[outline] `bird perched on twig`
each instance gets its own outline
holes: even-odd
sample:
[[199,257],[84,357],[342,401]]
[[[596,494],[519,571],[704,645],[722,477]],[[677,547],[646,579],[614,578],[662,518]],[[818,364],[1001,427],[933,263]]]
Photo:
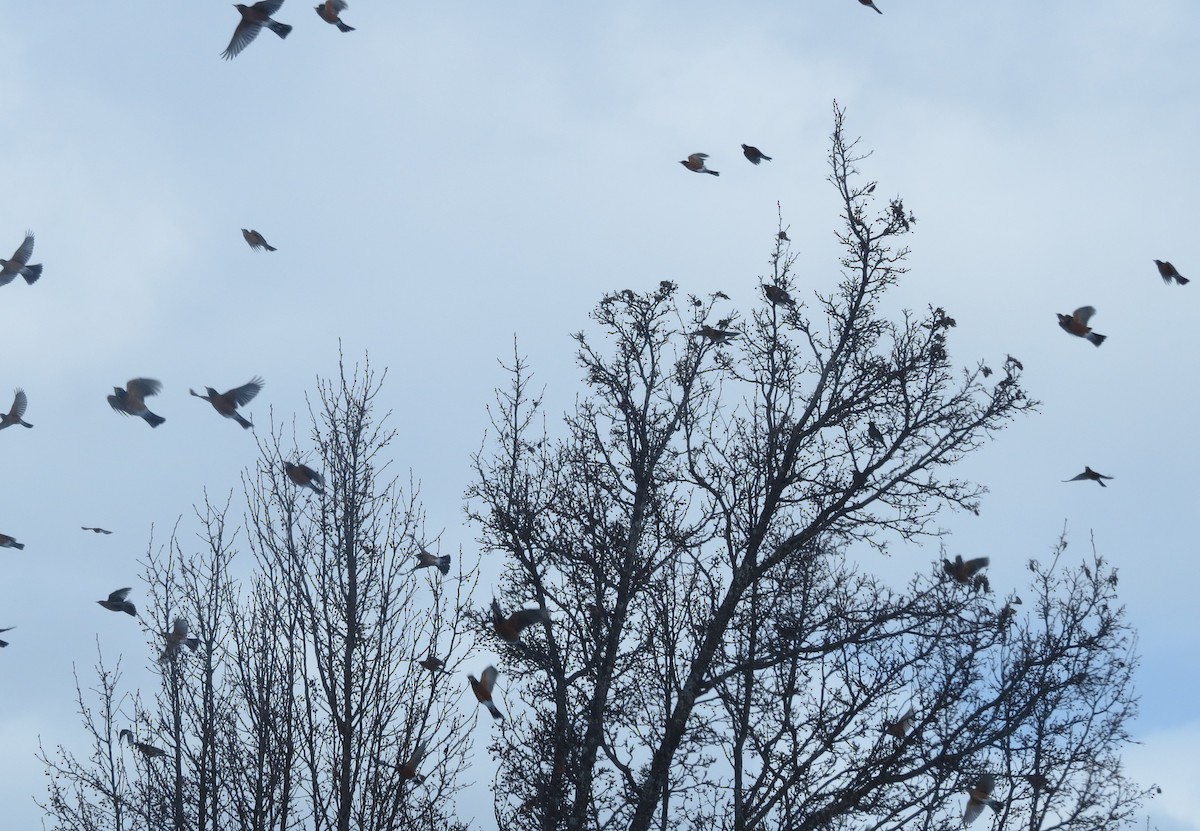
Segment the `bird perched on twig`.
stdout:
[[943,558],[943,569],[947,576],[962,584],[971,583],[981,569],[987,567],[990,561],[988,557],[981,557],[964,561],[961,555],[956,555],[954,562]]
[[131,590],[130,586],[111,592],[106,600],[96,601],[99,605],[108,610],[116,612],[124,612],[132,616],[137,616],[136,606],[131,602],[126,599]]
[[241,231],[244,238],[250,247],[254,250],[264,249],[272,252],[278,250],[266,241],[262,234],[255,230],[242,228]]
[[785,231],[782,230],[778,232],[776,236],[778,240],[786,242],[790,242],[790,238]]
[[1106,487],[1103,480],[1112,480],[1114,477],[1101,474],[1093,470],[1089,466],[1085,466],[1085,470],[1081,473],[1067,480],[1061,481],[1066,482],[1090,480],[1095,481],[1102,487]]
[[17,542],[15,538],[6,534],[0,534],[0,548],[12,548],[22,550],[26,547],[24,544]]
[[410,570],[413,571],[432,566],[437,568],[443,575],[447,575],[450,569],[450,555],[437,556],[429,553],[421,548],[416,555],[418,563]]
[[894,721],[885,723],[883,730],[890,735],[898,739],[903,739],[912,728],[915,722],[915,710],[910,706],[906,712]]
[[874,421],[868,421],[868,442],[874,446],[880,446],[884,444],[885,440],[884,436]]
[[498,672],[494,666],[488,665],[482,673],[480,678],[476,679],[473,675],[467,675],[472,690],[478,701],[485,706],[496,720],[503,721],[504,717],[492,700],[493,691]]
[[315,7],[317,14],[326,22],[335,25],[342,32],[347,32],[354,31],[354,28],[349,26],[340,20],[340,13],[346,9],[348,5],[346,0],[325,0],[321,4]]
[[5,414],[0,414],[0,429],[6,428],[15,424],[19,424],[27,428],[31,428],[34,426],[24,421],[23,417],[28,405],[27,395],[21,388],[15,390],[13,403],[9,412]]
[[1179,285],[1185,285],[1190,282],[1188,278],[1184,278],[1169,261],[1163,261],[1155,259],[1154,261],[1161,277],[1166,284],[1170,284],[1173,280]]
[[284,462],[285,473],[292,482],[301,487],[307,487],[319,494],[324,495],[323,487],[324,483],[322,476],[316,471],[304,464],[294,464],[290,462]]
[[550,622],[550,617],[548,611],[542,607],[534,609],[520,609],[505,618],[497,601],[493,599],[491,605],[493,627],[496,634],[504,640],[510,642],[516,642],[520,640],[521,632],[530,625],[541,622]]
[[30,286],[40,278],[43,268],[41,264],[30,265],[29,260],[32,255],[34,244],[34,235],[32,231],[27,231],[23,242],[14,253],[11,259],[0,258],[0,287],[12,282],[19,274]]
[[[6,640],[0,639],[0,648],[7,647],[10,643]],[[11,627],[0,628],[0,634],[9,631],[16,628],[15,626]]]
[[717,328],[707,325],[702,325],[701,329],[691,334],[694,336],[703,336],[713,343],[723,343],[736,337],[740,334],[738,331],[721,328]]
[[199,639],[194,637],[188,638],[189,626],[187,620],[182,617],[176,616],[171,631],[164,633],[166,641],[163,651],[159,658],[159,662],[163,663],[177,655],[181,646],[186,645],[193,653],[199,648]]
[[114,410],[124,415],[131,415],[141,417],[153,428],[165,422],[165,418],[158,416],[149,410],[144,399],[157,394],[162,388],[161,382],[154,379],[144,378],[134,378],[127,382],[126,388],[114,387],[114,394],[107,397],[108,402]]
[[1085,338],[1097,346],[1101,345],[1107,337],[1094,332],[1088,325],[1088,321],[1096,313],[1095,307],[1085,306],[1077,309],[1069,316],[1058,312],[1059,326],[1072,335]]
[[445,662],[435,656],[431,655],[421,660],[413,659],[418,664],[431,672],[437,673],[450,674],[445,668]]
[[766,155],[756,147],[745,144],[741,145],[745,157],[752,163],[757,166],[763,160],[771,161],[772,157]]
[[220,56],[227,60],[234,58],[256,38],[264,26],[269,28],[282,39],[286,38],[292,29],[292,26],[274,20],[270,17],[281,7],[283,0],[261,0],[250,7],[240,3],[234,5],[241,15],[241,19],[236,27],[227,49]]
[[983,774],[977,780],[975,784],[965,789],[970,796],[964,811],[963,824],[968,825],[977,818],[985,806],[990,807],[997,813],[1002,809],[1003,803],[990,797],[995,785],[995,777],[991,774]]
[[705,161],[709,155],[702,153],[694,153],[689,155],[686,159],[679,162],[689,170],[696,172],[701,172],[710,174],[716,176],[720,176],[719,172],[709,169],[705,165]]
[[859,0],[860,4],[871,8],[877,12],[877,13],[882,14],[882,11],[877,8],[872,0]]
[[81,526],[81,530],[90,531],[99,534],[110,535],[114,532],[100,527],[89,527]]
[[121,730],[119,734],[119,739],[124,740],[147,758],[157,758],[167,756],[168,752],[153,745],[135,740],[132,731],[126,728]]
[[775,305],[795,306],[795,302],[791,297],[789,292],[784,288],[774,285],[764,285],[763,290],[768,300]]
[[255,377],[245,384],[231,389],[223,393],[218,393],[213,387],[206,387],[206,395],[200,395],[193,390],[189,389],[191,395],[208,401],[217,412],[223,416],[234,420],[245,429],[251,429],[254,425],[238,413],[237,408],[250,402],[261,390],[266,382],[260,377]]

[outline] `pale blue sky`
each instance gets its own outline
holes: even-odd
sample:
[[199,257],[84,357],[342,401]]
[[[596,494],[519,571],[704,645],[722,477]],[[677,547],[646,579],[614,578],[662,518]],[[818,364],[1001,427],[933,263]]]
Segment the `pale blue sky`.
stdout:
[[[40,827],[31,795],[43,793],[34,747],[77,740],[70,663],[91,667],[96,637],[131,670],[154,660],[136,627],[92,602],[134,581],[153,526],[160,540],[206,491],[222,501],[256,457],[255,439],[187,395],[188,386],[228,388],[262,374],[267,386],[247,410],[261,426],[302,413],[315,376],[335,370],[338,346],[390,369],[383,401],[401,432],[394,463],[420,479],[429,520],[446,550],[476,556],[474,529],[462,525],[461,496],[514,332],[546,390],[549,413],[567,409],[580,387],[569,338],[605,291],[673,280],[695,294],[722,289],[747,310],[770,251],[778,200],[811,287],[829,287],[837,274],[836,195],[823,181],[833,98],[847,107],[849,131],[876,153],[861,166],[883,195],[901,194],[918,217],[909,277],[894,295],[895,309],[942,305],[957,321],[950,352],[962,364],[1019,356],[1043,413],[1019,422],[962,467],[991,488],[981,516],[945,516],[949,552],[991,556],[993,587],[1020,585],[1027,558],[1046,554],[1066,522],[1073,556],[1088,554],[1088,541],[1121,570],[1121,588],[1143,652],[1134,775],[1166,790],[1149,808],[1161,831],[1200,828],[1197,686],[1200,660],[1193,587],[1200,574],[1190,522],[1195,509],[1198,285],[1164,287],[1151,261],[1160,257],[1200,281],[1196,199],[1199,82],[1190,67],[1200,10],[1193,0],[1009,2],[878,0],[882,16],[847,0],[729,4],[429,4],[353,2],[342,18],[358,30],[344,35],[292,0],[275,17],[296,27],[285,42],[266,31],[233,62],[220,60],[238,18],[228,2],[132,3],[0,3],[5,150],[0,158],[0,255],[7,256],[32,228],[43,280],[0,287],[0,397],[23,386],[35,429],[0,432],[0,530],[26,543],[25,551],[3,550],[0,626],[18,625],[0,659],[0,795],[14,827]],[[140,374],[163,380],[152,408],[168,419],[157,431],[108,410],[110,388]],[[1054,313],[1096,305],[1095,328],[1110,338],[1099,350],[1058,330]],[[935,548],[897,548],[878,568],[901,579],[939,555]],[[1060,484],[1087,465],[1116,477],[1104,491],[1092,483]],[[720,178],[689,174],[676,161],[700,150]],[[252,253],[239,228],[258,228],[279,251]],[[775,157],[755,169],[740,156],[742,141]],[[82,533],[80,524],[114,528],[111,538]]]

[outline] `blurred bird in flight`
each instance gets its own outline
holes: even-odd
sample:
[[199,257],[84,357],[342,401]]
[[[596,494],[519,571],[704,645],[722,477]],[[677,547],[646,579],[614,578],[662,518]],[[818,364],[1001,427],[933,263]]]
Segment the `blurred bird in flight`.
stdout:
[[742,144],[743,153],[748,160],[756,166],[763,160],[771,161],[772,157],[766,155],[756,147],[750,145]]
[[144,378],[134,378],[127,382],[126,388],[114,387],[114,394],[107,397],[108,402],[113,409],[125,415],[131,415],[141,417],[153,428],[165,422],[165,418],[159,416],[150,411],[144,401],[145,397],[156,395],[160,391],[162,386],[160,382],[154,379]]
[[472,690],[477,700],[487,708],[495,720],[504,721],[504,716],[492,700],[493,691],[498,672],[494,666],[488,665],[482,673],[480,679],[476,679],[473,675],[467,675]]
[[286,474],[293,483],[301,487],[307,487],[319,494],[324,495],[322,487],[324,483],[322,476],[316,471],[304,464],[294,464],[290,462],[285,462],[284,466]]
[[1179,274],[1175,267],[1168,261],[1163,261],[1155,259],[1154,261],[1161,277],[1166,284],[1170,284],[1173,280],[1179,285],[1185,285],[1190,281]]
[[719,172],[708,169],[705,165],[705,161],[709,155],[702,153],[692,153],[686,159],[679,162],[691,171],[707,173],[716,176],[720,176]]
[[1097,346],[1101,345],[1107,337],[1094,332],[1088,325],[1088,321],[1096,313],[1095,307],[1086,306],[1076,309],[1070,316],[1058,313],[1059,326],[1072,335],[1085,338]]
[[124,612],[132,616],[136,616],[137,612],[134,604],[126,599],[132,588],[127,587],[111,592],[106,600],[96,601],[99,605],[108,610],[116,612]]
[[499,637],[508,642],[516,642],[520,640],[521,632],[527,627],[536,623],[549,621],[549,613],[545,608],[529,609],[520,609],[505,617],[497,601],[493,599],[491,605],[494,630]]
[[450,567],[450,555],[445,555],[439,556],[431,554],[422,549],[416,553],[417,565],[413,567],[412,571],[432,566],[435,567],[444,575],[448,574]]
[[238,407],[251,401],[261,390],[266,382],[260,377],[255,377],[245,384],[231,389],[223,393],[218,393],[213,387],[206,387],[206,395],[201,395],[190,389],[189,393],[194,396],[208,401],[217,412],[223,416],[234,420],[246,429],[251,429],[254,425],[236,411]]
[[28,400],[26,394],[23,390],[19,388],[15,390],[13,403],[9,412],[5,414],[0,415],[0,429],[6,428],[15,424],[19,424],[27,428],[32,428],[33,426],[22,419],[28,405]]
[[252,6],[248,6],[239,3],[234,5],[241,15],[241,19],[236,27],[227,49],[220,56],[227,60],[234,58],[256,38],[263,27],[268,27],[281,38],[286,38],[293,26],[275,21],[271,17],[281,6],[284,0],[261,0]]
[[242,228],[241,231],[246,241],[253,250],[264,249],[268,251],[276,251],[276,248],[268,244],[264,237],[257,231]]
[[1087,480],[1096,481],[1101,487],[1106,487],[1103,480],[1112,480],[1114,477],[1101,474],[1093,470],[1089,466],[1085,466],[1085,470],[1081,473],[1067,480],[1063,480],[1064,482],[1083,481]]
[[40,264],[30,265],[29,260],[32,255],[34,244],[34,233],[28,230],[23,242],[14,253],[11,259],[0,258],[0,287],[12,282],[19,274],[30,286],[40,278],[43,266]]
[[346,9],[348,5],[346,0],[325,0],[322,4],[315,7],[317,13],[325,22],[336,25],[339,30],[343,32],[347,32],[354,31],[354,28],[349,26],[340,20],[340,13]]

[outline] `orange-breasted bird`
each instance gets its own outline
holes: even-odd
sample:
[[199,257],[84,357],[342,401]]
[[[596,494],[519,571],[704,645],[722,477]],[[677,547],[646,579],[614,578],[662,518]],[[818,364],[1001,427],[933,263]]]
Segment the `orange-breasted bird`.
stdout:
[[99,534],[110,535],[114,532],[100,527],[87,527],[81,526],[81,530],[90,531]]
[[1107,337],[1094,332],[1088,325],[1088,321],[1096,313],[1095,307],[1085,306],[1075,310],[1072,315],[1058,314],[1059,326],[1072,335],[1085,338],[1097,346],[1101,345]]
[[882,14],[882,11],[877,8],[872,0],[859,0],[860,4],[871,8],[877,12],[877,13]]
[[22,550],[26,547],[24,544],[17,542],[15,538],[6,534],[0,533],[0,548],[12,548]]
[[253,250],[264,249],[268,251],[276,251],[276,248],[268,244],[264,237],[257,231],[242,228],[241,231],[246,241]]
[[285,471],[289,479],[298,486],[307,487],[319,494],[324,495],[323,487],[324,483],[322,476],[316,471],[304,464],[294,464],[286,461],[284,465]]
[[30,286],[40,278],[43,266],[39,264],[30,265],[29,260],[32,255],[34,244],[34,235],[32,231],[27,231],[23,242],[15,252],[11,259],[0,258],[0,286],[6,285],[14,280],[18,275],[22,276]]
[[347,32],[354,31],[354,28],[347,25],[340,20],[340,13],[346,9],[348,5],[346,0],[325,0],[321,4],[315,7],[316,11],[321,18],[328,23],[335,25],[343,32]]
[[899,739],[903,739],[913,727],[915,723],[915,712],[911,705],[906,712],[894,721],[885,723],[883,730],[890,735]]
[[114,387],[114,394],[107,397],[108,402],[114,410],[124,415],[131,415],[141,417],[152,427],[156,427],[165,422],[165,418],[159,416],[151,412],[146,405],[144,399],[149,396],[156,395],[162,388],[161,382],[154,379],[144,378],[135,378],[128,381],[125,388]]
[[28,404],[27,396],[23,390],[19,388],[15,390],[13,403],[10,410],[7,414],[0,414],[0,429],[6,428],[15,424],[19,424],[27,428],[31,428],[34,426],[26,422],[22,418],[27,408]]
[[1114,477],[1101,474],[1093,470],[1089,466],[1085,466],[1085,471],[1067,480],[1062,480],[1066,482],[1092,480],[1097,482],[1101,487],[1106,487],[1103,480],[1112,480]]
[[795,306],[795,302],[787,291],[781,287],[774,285],[764,285],[763,289],[767,298],[772,304],[776,305]]
[[756,147],[745,144],[742,144],[743,153],[748,160],[755,165],[759,165],[762,160],[772,161],[772,157],[766,155]]
[[[6,640],[0,639],[0,648],[7,647],[10,643]],[[0,634],[11,630],[16,628],[15,626],[11,627],[0,628]]]
[[956,555],[954,562],[943,558],[943,569],[946,574],[957,582],[964,584],[970,583],[980,570],[988,566],[990,561],[988,557],[981,557],[964,561],[961,555]]
[[515,642],[519,640],[522,631],[529,626],[541,622],[549,622],[550,618],[548,611],[544,608],[530,609],[520,609],[505,618],[497,601],[493,598],[491,605],[494,632],[500,637],[507,642]]
[[236,27],[227,49],[222,53],[221,57],[228,60],[234,58],[256,38],[263,27],[268,27],[281,38],[286,38],[293,26],[275,21],[271,17],[281,6],[284,0],[260,0],[250,7],[240,3],[234,5],[241,15],[241,19]]
[[245,384],[231,389],[223,393],[218,393],[213,387],[205,387],[207,395],[200,395],[193,390],[189,389],[190,394],[208,401],[217,412],[223,416],[234,420],[246,429],[251,429],[254,425],[238,413],[236,407],[249,403],[260,391],[266,382],[260,377],[255,377]]
[[963,816],[963,824],[968,825],[977,818],[985,806],[990,807],[997,813],[1002,809],[1003,803],[990,797],[995,785],[995,777],[990,774],[983,774],[977,779],[976,783],[966,789],[969,797]]
[[428,553],[423,548],[416,553],[417,563],[411,571],[432,566],[435,567],[444,575],[448,574],[451,560],[450,555],[445,555],[439,556]]
[[1163,261],[1155,259],[1154,261],[1157,267],[1159,273],[1165,283],[1169,285],[1173,279],[1178,285],[1185,285],[1190,282],[1188,278],[1182,277],[1173,265],[1168,261]]
[[488,665],[482,673],[480,679],[476,679],[473,675],[467,675],[472,690],[478,701],[485,706],[496,720],[503,721],[504,717],[492,700],[492,695],[498,672],[494,666]]
[[193,653],[199,648],[199,639],[194,637],[188,638],[189,626],[187,620],[182,617],[176,616],[172,628],[169,632],[164,633],[165,645],[158,662],[163,663],[177,655],[181,646],[186,645]]
[[424,782],[424,777],[418,773],[418,768],[426,753],[426,742],[419,741],[408,758],[398,769],[401,780],[404,781],[415,779],[419,782]]
[[686,159],[679,162],[691,171],[707,173],[716,176],[720,176],[719,172],[708,169],[705,165],[705,161],[709,155],[702,153],[692,153]]
[[116,612],[124,612],[132,616],[137,616],[136,606],[131,602],[126,599],[131,590],[130,586],[111,592],[106,600],[96,601],[99,605],[108,610]]

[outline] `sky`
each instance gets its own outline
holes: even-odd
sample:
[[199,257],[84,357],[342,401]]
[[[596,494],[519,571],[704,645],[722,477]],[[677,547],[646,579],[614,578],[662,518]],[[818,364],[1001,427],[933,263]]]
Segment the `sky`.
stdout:
[[[139,629],[93,602],[137,580],[139,560],[203,499],[241,495],[241,473],[259,458],[255,438],[187,394],[188,387],[227,389],[262,375],[267,386],[245,410],[264,435],[272,424],[303,432],[316,377],[334,373],[339,353],[389,369],[380,404],[399,433],[393,465],[419,479],[428,522],[449,552],[482,556],[461,510],[492,394],[515,347],[531,361],[550,413],[567,411],[582,387],[570,340],[604,292],[674,281],[691,294],[724,290],[744,314],[755,304],[781,210],[804,287],[826,289],[837,282],[837,195],[824,180],[834,98],[847,109],[847,130],[874,154],[859,166],[883,198],[899,194],[917,217],[908,275],[891,297],[895,310],[943,306],[956,321],[949,354],[964,366],[1018,356],[1041,411],[1004,431],[959,470],[990,488],[980,516],[944,515],[948,553],[990,557],[993,588],[1021,586],[1028,558],[1047,556],[1065,526],[1073,558],[1098,553],[1120,569],[1120,592],[1139,635],[1141,712],[1126,761],[1135,779],[1164,789],[1147,807],[1150,828],[1200,830],[1200,718],[1191,695],[1200,679],[1200,642],[1193,588],[1200,574],[1190,522],[1194,504],[1198,284],[1164,286],[1153,267],[1157,257],[1200,281],[1195,191],[1200,75],[1189,69],[1200,12],[1194,0],[1007,2],[878,0],[881,16],[851,0],[600,4],[352,2],[342,18],[357,31],[343,34],[294,0],[275,15],[295,28],[285,41],[266,31],[232,62],[220,59],[239,17],[227,2],[0,3],[0,101],[7,112],[0,164],[0,257],[34,230],[42,280],[0,287],[0,397],[24,387],[32,429],[0,432],[0,529],[27,547],[1,550],[0,627],[16,626],[0,659],[0,799],[14,828],[40,828],[38,746],[78,740],[72,666],[87,680],[99,646],[137,676],[153,661]],[[104,396],[136,375],[161,379],[164,389],[150,406],[168,421],[156,430],[111,411]],[[878,568],[900,583],[941,555],[935,545],[896,546]],[[1095,305],[1094,328],[1109,339],[1098,349],[1059,330],[1054,314]],[[720,178],[690,173],[676,162],[703,151]],[[1091,482],[1061,483],[1088,465],[1115,478],[1103,490]],[[238,229],[257,228],[278,252],[252,252]],[[739,144],[757,145],[774,160],[751,167]],[[114,529],[112,537],[82,533],[81,524]]]

